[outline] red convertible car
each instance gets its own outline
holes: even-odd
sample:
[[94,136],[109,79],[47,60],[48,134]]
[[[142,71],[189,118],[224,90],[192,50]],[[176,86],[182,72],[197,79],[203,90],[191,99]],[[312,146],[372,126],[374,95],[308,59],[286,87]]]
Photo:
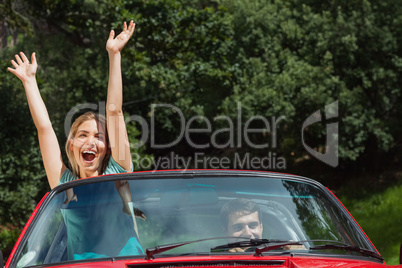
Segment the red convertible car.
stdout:
[[6,263],[5,268],[39,267],[122,267],[126,268],[147,267],[388,267],[374,246],[357,223],[335,196],[318,182],[307,178],[291,175],[267,172],[224,170],[188,170],[184,171],[154,171],[109,175],[73,181],[56,187],[43,198],[28,221]]

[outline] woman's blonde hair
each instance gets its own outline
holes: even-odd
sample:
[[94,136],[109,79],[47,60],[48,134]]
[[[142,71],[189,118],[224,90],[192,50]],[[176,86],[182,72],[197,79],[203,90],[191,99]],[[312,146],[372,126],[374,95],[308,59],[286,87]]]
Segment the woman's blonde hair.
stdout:
[[[74,138],[77,133],[79,126],[83,123],[90,120],[95,120],[99,126],[102,126],[105,132],[105,136],[106,144],[107,148],[109,148],[109,140],[107,132],[106,118],[104,116],[90,111],[83,114],[78,117],[74,122],[71,127],[65,146],[67,157],[69,161],[70,166],[74,175],[80,178],[80,174],[79,167],[74,156],[74,154],[71,148],[71,142]],[[111,150],[107,149],[101,168],[101,172],[99,175],[103,174],[109,161],[110,155],[110,151]]]

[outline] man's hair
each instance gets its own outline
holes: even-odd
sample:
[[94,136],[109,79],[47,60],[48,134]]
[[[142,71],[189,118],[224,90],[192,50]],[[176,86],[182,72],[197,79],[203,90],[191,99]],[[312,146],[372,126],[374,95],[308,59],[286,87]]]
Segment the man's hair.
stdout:
[[247,215],[256,212],[258,212],[259,221],[261,222],[261,214],[260,209],[257,203],[248,199],[242,198],[238,198],[240,199],[234,199],[228,202],[222,207],[220,215],[222,224],[222,226],[226,229],[228,228],[229,218],[230,215],[236,213],[240,215]]

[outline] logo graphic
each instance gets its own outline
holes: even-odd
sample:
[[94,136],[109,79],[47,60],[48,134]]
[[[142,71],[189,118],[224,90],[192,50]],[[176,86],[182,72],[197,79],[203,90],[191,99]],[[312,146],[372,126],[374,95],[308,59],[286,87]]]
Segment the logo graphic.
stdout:
[[[319,109],[307,118],[303,124],[302,129],[302,141],[303,145],[308,152],[313,156],[319,160],[333,167],[338,166],[338,122],[330,123],[326,123],[326,144],[325,146],[327,152],[323,153],[318,152],[312,148],[307,145],[304,140],[304,129],[309,126],[315,123],[322,121],[321,113]],[[338,117],[338,101],[336,101],[326,106],[325,107],[325,119],[327,120]]]
[[[227,148],[233,151],[244,146],[243,142],[250,148],[257,150],[265,150],[269,147],[275,149],[278,145],[278,123],[287,118],[283,116],[272,116],[270,119],[259,115],[250,116],[243,124],[242,106],[238,101],[237,110],[237,117],[233,119],[225,115],[217,116],[211,119],[201,115],[196,115],[188,119],[178,107],[168,104],[152,104],[150,121],[138,115],[132,115],[124,118],[125,124],[139,124],[141,136],[139,140],[134,144],[115,143],[111,142],[109,146],[129,146],[133,148],[139,148],[147,144],[153,149],[161,149],[172,148],[181,141],[185,141],[194,149],[212,148],[221,149]],[[160,155],[159,159],[143,158],[137,154],[132,157],[136,165],[146,169],[155,168],[170,169],[191,168],[189,167],[205,168],[266,169],[286,169],[286,159],[274,152],[268,152],[263,156],[254,156],[248,153],[244,154],[235,152],[232,156],[216,156],[200,153],[195,150],[193,155],[183,156],[176,154],[172,151],[169,157]],[[319,160],[333,167],[338,167],[338,123],[331,119],[338,118],[338,100],[325,106],[325,115],[323,119],[320,109],[310,115],[304,122],[301,129],[302,143],[307,152]],[[161,112],[161,109],[168,109],[174,111],[174,116],[178,116],[180,121],[178,136],[172,141],[162,144],[155,140],[156,123],[155,116],[156,112]],[[326,122],[326,137],[325,152],[315,150],[306,144],[304,133],[307,127],[325,120],[329,120],[333,122]],[[106,109],[113,109],[113,107],[107,107],[104,101],[97,104],[86,103],[75,106],[68,113],[64,122],[65,135],[68,137],[73,119],[83,112],[88,110],[97,111],[106,117]],[[192,133],[203,133],[210,140],[200,144],[193,138]],[[252,134],[264,136],[261,143],[253,143]],[[224,122],[228,127],[218,127],[217,122]],[[253,128],[254,121],[263,125],[258,128]],[[218,136],[224,133],[228,136],[218,141]],[[267,132],[271,133],[270,144],[266,136]],[[192,123],[198,120],[203,127]]]

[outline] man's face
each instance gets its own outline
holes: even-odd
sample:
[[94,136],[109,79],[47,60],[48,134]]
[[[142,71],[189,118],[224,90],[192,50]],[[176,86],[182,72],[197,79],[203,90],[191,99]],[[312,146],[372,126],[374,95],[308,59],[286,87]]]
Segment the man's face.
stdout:
[[[227,230],[227,235],[237,237],[247,237],[251,239],[258,239],[262,238],[263,227],[261,222],[260,222],[258,213],[257,211],[249,214],[239,213],[234,213],[229,215],[229,218]],[[231,243],[237,240],[235,239],[231,239]]]

